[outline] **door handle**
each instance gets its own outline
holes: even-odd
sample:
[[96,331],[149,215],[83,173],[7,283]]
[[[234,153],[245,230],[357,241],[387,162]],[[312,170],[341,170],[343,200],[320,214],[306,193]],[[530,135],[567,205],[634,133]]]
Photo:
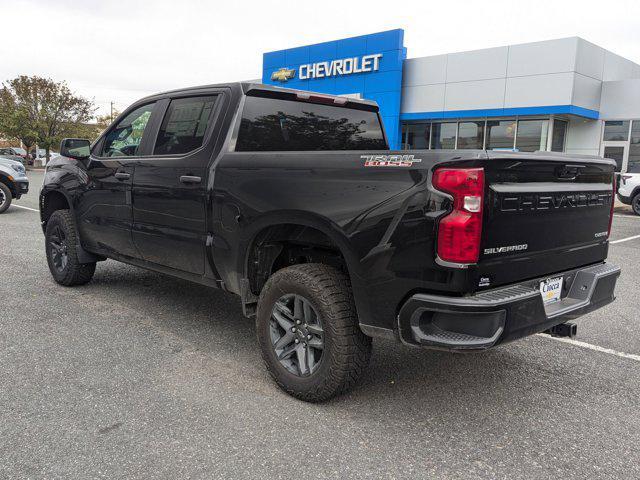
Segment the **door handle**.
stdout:
[[116,172],[115,174],[115,178],[119,180],[126,180],[130,179],[130,175],[129,173],[121,172]]
[[180,182],[186,184],[196,184],[201,183],[201,177],[197,176],[196,176],[185,175],[180,177]]

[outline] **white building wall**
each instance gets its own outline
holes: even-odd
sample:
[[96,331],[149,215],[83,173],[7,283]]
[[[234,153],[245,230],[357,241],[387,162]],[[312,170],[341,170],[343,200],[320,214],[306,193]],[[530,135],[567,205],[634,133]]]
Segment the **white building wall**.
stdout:
[[602,120],[592,120],[580,117],[573,116],[569,118],[569,122],[565,147],[565,152],[568,153],[590,155],[599,155],[601,134],[602,134]]
[[602,119],[609,120],[613,120],[640,119],[640,78],[637,79],[603,82],[600,115]]
[[411,59],[404,61],[401,113],[414,113],[443,111],[572,105],[598,111],[603,81],[621,80],[640,78],[640,66],[622,57],[577,37],[561,39]]

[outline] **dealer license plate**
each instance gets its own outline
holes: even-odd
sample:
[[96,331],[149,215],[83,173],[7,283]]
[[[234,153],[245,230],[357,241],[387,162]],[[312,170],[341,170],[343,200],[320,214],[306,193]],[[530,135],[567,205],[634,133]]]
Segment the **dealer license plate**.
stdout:
[[563,277],[558,277],[556,278],[551,278],[541,282],[540,285],[540,290],[544,304],[552,303],[560,300],[561,296],[563,281]]

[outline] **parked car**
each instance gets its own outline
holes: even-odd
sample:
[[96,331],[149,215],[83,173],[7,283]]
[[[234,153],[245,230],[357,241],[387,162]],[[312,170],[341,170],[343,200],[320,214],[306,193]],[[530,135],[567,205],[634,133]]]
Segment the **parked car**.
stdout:
[[573,336],[576,325],[564,323],[612,302],[620,268],[605,262],[613,213],[614,161],[597,157],[473,150],[390,151],[376,103],[253,84],[227,84],[172,91],[145,98],[128,108],[90,148],[89,140],[67,139],[61,143],[61,156],[48,164],[39,203],[49,269],[55,281],[68,287],[90,282],[99,261],[110,258],[238,294],[246,317],[255,317],[258,342],[267,370],[284,391],[306,401],[323,401],[349,388],[363,372],[371,354],[371,337],[383,337],[414,346],[453,351],[480,351],[542,331]]
[[640,215],[640,173],[625,173],[620,175],[620,179],[618,187],[618,199],[623,203],[631,206],[635,214]]
[[0,214],[4,213],[11,204],[13,199],[18,199],[29,191],[29,181],[26,175],[25,167],[21,162],[0,156]]
[[0,155],[9,155],[18,156],[22,158],[25,165],[29,162],[30,158],[26,150],[20,147],[2,147],[0,150]]
[[0,153],[0,157],[6,159],[16,161],[24,165],[26,164],[25,160],[21,157],[17,155],[9,154],[4,154]]
[[[46,150],[44,149],[38,149],[37,151],[33,149],[30,154],[30,155],[34,162],[40,162],[40,164],[42,164],[46,163]],[[57,152],[50,151],[49,154],[49,160],[59,155]]]

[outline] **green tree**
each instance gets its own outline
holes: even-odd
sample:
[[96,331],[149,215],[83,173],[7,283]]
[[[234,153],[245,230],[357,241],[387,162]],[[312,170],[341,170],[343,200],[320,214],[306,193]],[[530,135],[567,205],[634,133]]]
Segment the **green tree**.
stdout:
[[4,87],[0,91],[0,133],[9,138],[14,138],[20,140],[28,152],[33,147],[37,140],[37,132],[35,128],[34,122],[31,121],[27,110],[18,105],[12,93]]
[[62,138],[80,136],[87,131],[87,123],[93,116],[95,109],[92,101],[76,95],[69,89],[65,82],[57,82],[37,76],[20,76],[3,84],[0,93],[0,132],[20,139],[29,149],[36,141],[40,147],[46,149],[47,160],[52,147],[58,144]]

